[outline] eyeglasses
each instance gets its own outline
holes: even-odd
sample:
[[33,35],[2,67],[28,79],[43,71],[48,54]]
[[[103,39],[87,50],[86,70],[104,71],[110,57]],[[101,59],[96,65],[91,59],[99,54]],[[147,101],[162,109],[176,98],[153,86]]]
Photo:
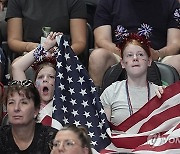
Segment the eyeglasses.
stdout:
[[34,85],[33,82],[34,81],[28,80],[24,80],[20,81],[16,80],[11,81],[8,85],[8,86],[19,85],[24,87],[28,87],[32,85]]
[[51,150],[53,149],[60,148],[58,147],[62,144],[63,145],[65,149],[72,149],[70,148],[74,147],[74,145],[80,145],[78,144],[74,141],[72,140],[67,140],[61,141],[53,140],[53,141],[49,143],[49,146]]

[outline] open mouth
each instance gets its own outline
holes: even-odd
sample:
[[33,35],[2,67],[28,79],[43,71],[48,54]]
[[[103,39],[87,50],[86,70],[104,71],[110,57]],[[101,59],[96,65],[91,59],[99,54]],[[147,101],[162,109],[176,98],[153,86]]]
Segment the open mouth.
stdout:
[[47,95],[49,91],[49,88],[45,86],[44,88],[43,86],[43,94]]

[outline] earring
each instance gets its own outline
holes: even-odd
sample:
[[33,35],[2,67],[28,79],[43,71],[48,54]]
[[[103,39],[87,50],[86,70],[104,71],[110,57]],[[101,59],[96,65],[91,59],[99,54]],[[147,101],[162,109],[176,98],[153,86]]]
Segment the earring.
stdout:
[[37,115],[34,115],[34,119],[35,119]]

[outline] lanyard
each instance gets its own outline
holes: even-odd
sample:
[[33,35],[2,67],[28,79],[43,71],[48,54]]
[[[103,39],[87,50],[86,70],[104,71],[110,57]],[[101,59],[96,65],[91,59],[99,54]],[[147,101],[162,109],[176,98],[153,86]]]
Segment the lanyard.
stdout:
[[[126,80],[126,88],[127,98],[128,104],[130,115],[130,117],[133,113],[133,111],[132,104],[130,98],[128,86],[128,80]],[[149,83],[147,80],[147,84],[148,96],[148,102],[150,99],[150,88]]]

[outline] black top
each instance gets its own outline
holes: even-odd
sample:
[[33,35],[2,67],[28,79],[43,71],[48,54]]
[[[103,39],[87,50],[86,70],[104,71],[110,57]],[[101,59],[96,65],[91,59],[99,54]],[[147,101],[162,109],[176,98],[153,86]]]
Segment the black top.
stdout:
[[159,49],[165,46],[166,46],[167,40],[167,30],[170,28],[177,28],[179,23],[175,21],[174,14],[175,10],[179,8],[179,4],[177,0],[100,0],[97,7],[95,16],[94,21],[94,28],[105,25],[111,25],[112,29],[112,34],[113,42],[116,42],[115,33],[116,32],[114,32],[117,27],[117,25],[121,25],[125,28],[130,32],[137,32],[137,30],[143,22],[144,23],[149,25],[153,28],[152,33],[152,37],[151,35],[150,40],[152,43],[152,47],[155,49]]
[[11,126],[9,125],[3,126],[0,130],[0,154],[49,154],[50,152],[49,146],[48,143],[55,137],[57,130],[51,127],[47,126],[43,126],[42,124],[38,123],[37,123],[35,127],[35,132],[33,140],[29,147],[25,150],[21,151],[16,144],[14,140],[12,135]]
[[25,41],[36,42],[36,43],[40,42],[40,38],[43,34],[42,29],[42,27],[51,27],[51,31],[58,32],[62,32],[66,35],[70,35],[70,19],[80,18],[82,19],[86,19],[87,15],[86,8],[84,0],[10,0],[8,3],[7,13],[6,16],[6,20],[10,19],[11,18],[22,18],[23,20],[23,40]]

